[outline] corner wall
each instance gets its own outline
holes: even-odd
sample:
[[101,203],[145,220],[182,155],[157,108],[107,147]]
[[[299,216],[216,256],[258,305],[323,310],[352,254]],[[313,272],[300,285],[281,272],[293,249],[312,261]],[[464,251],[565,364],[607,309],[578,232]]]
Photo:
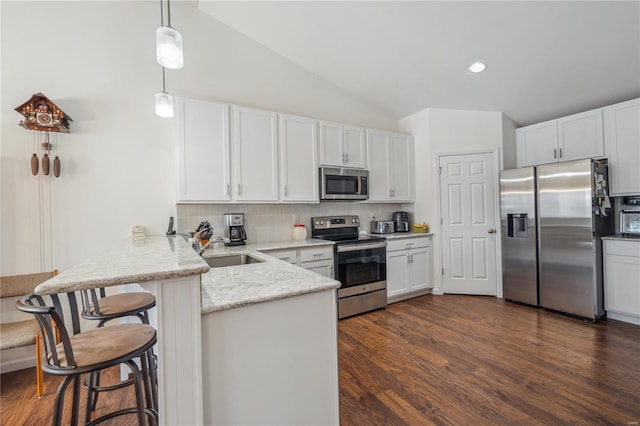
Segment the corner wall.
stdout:
[[[440,268],[442,264],[438,177],[437,154],[499,149],[500,156],[504,154],[503,145],[503,113],[493,112],[435,109],[427,109],[399,120],[400,131],[413,134],[415,146],[416,172],[416,202],[414,208],[414,221],[418,223],[425,222],[429,224],[433,233],[434,279],[433,294],[442,294],[442,277]],[[497,294],[501,296],[501,285]],[[500,249],[496,257],[500,259]],[[505,162],[502,156],[501,163]],[[502,164],[498,165],[501,170]]]

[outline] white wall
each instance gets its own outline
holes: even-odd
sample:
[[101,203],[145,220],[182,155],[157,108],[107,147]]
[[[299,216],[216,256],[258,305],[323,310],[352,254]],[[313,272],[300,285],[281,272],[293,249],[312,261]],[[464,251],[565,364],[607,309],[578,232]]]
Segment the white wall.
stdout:
[[[1,275],[35,272],[52,267],[65,269],[89,256],[104,253],[129,236],[133,225],[146,225],[147,235],[165,232],[169,216],[175,216],[174,120],[160,119],[154,115],[154,94],[161,90],[161,68],[155,61],[155,29],[159,23],[159,2],[1,2],[1,166]],[[172,9],[172,24],[184,34],[185,64],[184,70],[167,72],[167,89],[170,93],[240,104],[389,130],[397,130],[397,120],[365,104],[192,7],[179,6],[174,2]],[[61,178],[35,177],[30,174],[29,159],[33,151],[33,133],[18,126],[21,116],[12,109],[40,90],[72,117],[71,134],[58,135],[58,147],[62,165]],[[39,191],[50,192],[51,196],[51,232],[53,236],[52,253],[40,249]],[[49,238],[49,229],[45,220],[44,237]]]
[[440,272],[441,258],[440,221],[438,194],[437,154],[499,149],[502,154],[503,134],[503,114],[499,112],[492,112],[434,109],[427,109],[400,120],[399,125],[401,131],[414,134],[416,166],[416,202],[414,208],[414,221],[419,223],[424,221],[429,224],[434,235],[434,293],[442,293],[442,277]]

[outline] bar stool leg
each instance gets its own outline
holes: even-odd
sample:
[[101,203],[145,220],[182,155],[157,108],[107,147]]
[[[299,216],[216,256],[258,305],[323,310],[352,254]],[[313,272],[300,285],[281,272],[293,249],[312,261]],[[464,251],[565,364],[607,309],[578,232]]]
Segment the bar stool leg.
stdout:
[[54,411],[52,421],[52,426],[61,426],[62,413],[64,404],[64,394],[68,385],[75,378],[72,376],[67,376],[60,385],[56,393],[54,404]]
[[125,363],[129,366],[129,367],[133,373],[134,379],[135,390],[136,394],[137,408],[138,419],[139,425],[145,425],[145,406],[142,389],[141,378],[141,374],[139,369],[135,361],[129,361]]
[[79,405],[81,386],[81,375],[73,375],[74,384],[73,391],[72,412],[71,425],[76,426],[78,425],[79,409]]

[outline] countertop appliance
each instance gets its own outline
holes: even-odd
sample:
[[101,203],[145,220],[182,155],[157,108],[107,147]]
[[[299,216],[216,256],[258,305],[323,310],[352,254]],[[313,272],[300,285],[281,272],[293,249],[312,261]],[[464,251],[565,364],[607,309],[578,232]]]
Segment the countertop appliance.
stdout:
[[334,276],[341,284],[337,291],[338,307],[338,319],[344,318],[377,309],[385,308],[387,303],[386,268],[386,241],[383,237],[359,235],[359,226],[360,222],[358,216],[330,216],[326,217],[311,217],[312,237],[334,241]]
[[369,173],[367,170],[348,168],[322,167],[319,169],[320,179],[319,177],[320,186],[320,200],[364,200],[368,199],[368,179]]
[[373,219],[370,224],[370,232],[373,234],[389,234],[394,232],[394,221],[383,221]]
[[[588,159],[548,164],[535,167],[502,171],[500,179],[504,298],[535,305],[537,290],[539,306],[594,320],[604,315],[603,291],[602,252],[601,237],[611,234],[614,228],[614,219],[606,196],[608,188],[608,161]],[[537,253],[537,277],[534,268]]]
[[247,238],[245,229],[244,228],[244,213],[228,213],[224,215],[225,237],[228,241],[225,242],[225,245],[229,246],[233,246],[244,245]]
[[640,210],[624,210],[619,212],[620,233],[624,235],[635,236],[640,236]]
[[394,224],[394,232],[410,232],[410,227],[409,223],[408,214],[406,211],[399,211],[393,213],[392,217]]

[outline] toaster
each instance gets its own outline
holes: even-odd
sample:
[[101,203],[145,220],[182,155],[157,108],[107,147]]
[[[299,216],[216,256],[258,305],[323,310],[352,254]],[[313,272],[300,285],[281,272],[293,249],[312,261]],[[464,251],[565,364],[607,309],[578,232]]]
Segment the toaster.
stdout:
[[371,227],[370,232],[373,234],[388,234],[394,232],[394,222],[390,221],[372,220],[370,225]]

